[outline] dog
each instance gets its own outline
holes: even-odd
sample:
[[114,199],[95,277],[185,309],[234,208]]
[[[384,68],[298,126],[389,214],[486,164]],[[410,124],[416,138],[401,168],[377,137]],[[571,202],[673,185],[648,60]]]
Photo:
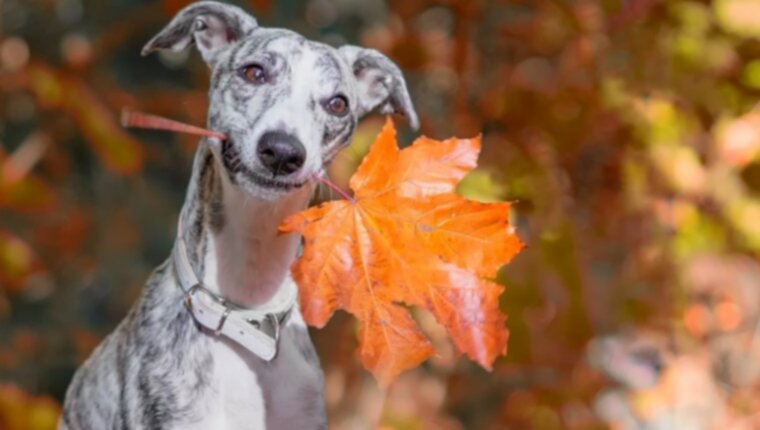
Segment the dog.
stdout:
[[309,40],[290,30],[261,28],[254,18],[236,6],[206,0],[186,7],[142,49],[143,56],[157,50],[181,51],[193,43],[211,70],[207,128],[225,134],[226,139],[202,138],[194,159],[192,175],[178,223],[177,239],[171,256],[151,274],[138,301],[117,328],[96,349],[76,373],[67,392],[59,429],[326,429],[322,369],[298,307],[296,286],[288,271],[300,247],[300,235],[278,235],[277,227],[285,217],[307,207],[315,187],[315,179],[342,147],[348,145],[359,118],[373,111],[403,115],[415,130],[419,122],[399,66],[377,51],[351,46],[336,48]]

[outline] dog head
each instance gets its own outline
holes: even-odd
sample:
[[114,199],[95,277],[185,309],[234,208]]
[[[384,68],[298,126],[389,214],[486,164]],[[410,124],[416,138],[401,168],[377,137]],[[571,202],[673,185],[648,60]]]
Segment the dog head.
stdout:
[[379,52],[354,46],[333,47],[309,40],[289,30],[259,27],[256,20],[238,7],[212,1],[202,1],[186,7],[142,49],[143,55],[162,49],[180,51],[194,43],[212,72],[209,96],[209,129],[227,134],[227,140],[217,145],[214,152],[233,183],[242,187],[253,196],[269,199],[280,197],[312,180],[350,140],[358,120],[373,110],[404,115],[414,129],[418,127],[418,120],[400,70],[393,62]]

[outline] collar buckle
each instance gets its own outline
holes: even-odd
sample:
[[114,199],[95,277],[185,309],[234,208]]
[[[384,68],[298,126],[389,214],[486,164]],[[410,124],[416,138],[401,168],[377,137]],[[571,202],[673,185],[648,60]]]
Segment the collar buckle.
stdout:
[[292,308],[279,313],[268,313],[261,319],[252,318],[245,320],[250,324],[260,331],[264,333],[274,340],[275,344],[279,341],[282,325],[287,320]]

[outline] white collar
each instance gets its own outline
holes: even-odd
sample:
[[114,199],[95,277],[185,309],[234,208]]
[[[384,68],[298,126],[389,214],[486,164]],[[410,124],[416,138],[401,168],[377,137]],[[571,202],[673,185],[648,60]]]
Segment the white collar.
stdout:
[[175,274],[184,296],[184,304],[198,323],[212,331],[216,335],[222,335],[234,341],[264,360],[271,361],[276,355],[280,331],[297,302],[297,290],[293,282],[284,282],[283,289],[270,301],[253,309],[241,307],[227,301],[204,286],[199,280],[188,259],[186,246],[183,236],[184,231],[180,214],[176,243],[173,250]]

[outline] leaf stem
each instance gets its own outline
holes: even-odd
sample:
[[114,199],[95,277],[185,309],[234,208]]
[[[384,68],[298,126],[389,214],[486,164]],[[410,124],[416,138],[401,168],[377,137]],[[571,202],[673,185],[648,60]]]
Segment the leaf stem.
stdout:
[[190,125],[176,121],[153,115],[135,111],[123,110],[121,118],[122,126],[127,127],[162,130],[176,132],[192,134],[208,137],[214,137],[222,140],[226,140],[226,135],[221,133]]
[[354,204],[357,203],[355,199],[345,191],[324,176],[318,175],[316,179],[333,190],[337,193],[343,198]]

